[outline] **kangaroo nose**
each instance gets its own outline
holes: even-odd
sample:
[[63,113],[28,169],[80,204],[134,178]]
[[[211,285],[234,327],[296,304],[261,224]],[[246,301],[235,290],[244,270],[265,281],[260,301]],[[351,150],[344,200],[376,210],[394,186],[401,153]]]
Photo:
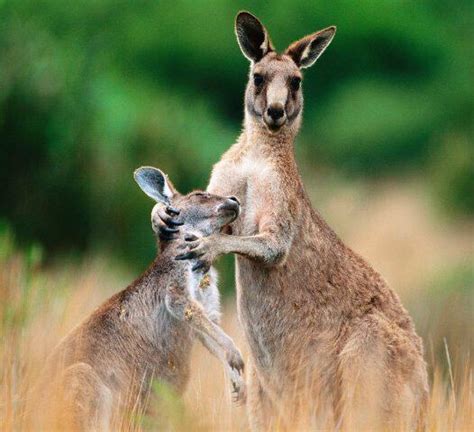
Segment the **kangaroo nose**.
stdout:
[[272,107],[272,106],[267,109],[267,114],[275,121],[281,118],[284,114],[284,110],[280,107]]
[[229,196],[228,199],[235,202],[240,205],[240,202],[237,197],[233,196]]

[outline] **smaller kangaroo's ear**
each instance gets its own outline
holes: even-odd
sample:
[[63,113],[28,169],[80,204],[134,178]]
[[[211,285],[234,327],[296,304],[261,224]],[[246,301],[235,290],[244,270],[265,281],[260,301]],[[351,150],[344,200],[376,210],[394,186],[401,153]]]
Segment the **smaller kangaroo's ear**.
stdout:
[[285,54],[289,55],[300,68],[306,68],[312,66],[328,46],[331,42],[336,32],[336,26],[332,26],[307,36],[295,42],[289,46],[285,52]]
[[235,31],[238,43],[242,52],[246,58],[253,62],[258,62],[269,52],[274,50],[267,31],[260,21],[253,15],[245,11],[240,11],[236,17],[235,24]]
[[167,177],[161,170],[153,167],[140,167],[134,171],[134,178],[140,187],[146,194],[157,202],[161,202],[166,204],[170,204],[170,200],[176,195],[176,190]]

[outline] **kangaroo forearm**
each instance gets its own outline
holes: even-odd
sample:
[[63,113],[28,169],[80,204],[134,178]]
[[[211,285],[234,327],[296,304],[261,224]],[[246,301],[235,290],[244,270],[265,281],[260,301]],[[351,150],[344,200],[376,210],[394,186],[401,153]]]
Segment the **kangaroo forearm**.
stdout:
[[[234,353],[234,357],[228,350],[224,351],[210,338],[206,335],[198,332],[197,337],[203,345],[209,352],[222,361],[226,373],[231,382],[232,388],[232,392],[236,401],[245,401],[245,384],[243,378],[243,369],[244,365],[241,359],[240,354],[235,346],[231,347]],[[233,341],[229,338],[231,342]]]
[[242,236],[222,235],[221,239],[222,243],[220,248],[223,254],[234,253],[256,260],[271,266],[281,264],[286,258],[289,248],[289,241],[278,239],[270,233],[264,233],[253,236]]
[[230,347],[235,348],[232,340],[221,328],[205,317],[205,319],[201,321],[196,319],[192,325],[195,330],[203,335],[210,344],[208,344],[208,348],[211,352],[215,352],[220,359],[225,360],[225,355],[228,351]]
[[224,351],[231,340],[224,332],[221,328],[212,322],[198,303],[181,293],[177,293],[175,291],[166,295],[165,302],[168,310],[175,318],[188,323],[191,327],[199,333],[209,338],[220,350]]
[[201,332],[197,332],[197,336],[199,340],[202,344],[211,354],[220,359],[223,360],[225,356],[221,348],[214,341],[205,334]]

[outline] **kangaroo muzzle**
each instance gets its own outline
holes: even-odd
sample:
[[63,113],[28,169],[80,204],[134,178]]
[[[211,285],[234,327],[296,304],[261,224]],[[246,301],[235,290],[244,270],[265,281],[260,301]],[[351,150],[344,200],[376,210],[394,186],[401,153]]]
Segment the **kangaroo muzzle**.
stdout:
[[227,197],[227,198],[224,203],[221,204],[217,209],[218,212],[232,217],[232,221],[236,219],[239,215],[241,210],[241,206],[239,200],[234,196],[230,196],[232,197]]
[[279,103],[269,105],[264,114],[264,121],[267,126],[272,130],[277,130],[283,126],[286,122],[287,118],[286,112],[283,104]]

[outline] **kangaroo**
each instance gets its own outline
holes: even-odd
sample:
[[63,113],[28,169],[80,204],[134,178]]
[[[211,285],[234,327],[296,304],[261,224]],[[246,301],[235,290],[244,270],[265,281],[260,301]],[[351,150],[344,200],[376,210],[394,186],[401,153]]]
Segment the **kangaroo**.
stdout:
[[[300,127],[303,107],[302,69],[312,66],[332,41],[337,27],[329,27],[294,42],[281,55],[275,51],[267,31],[258,19],[246,11],[236,16],[235,32],[241,51],[250,62],[250,75],[245,94],[245,113],[243,133],[213,168],[207,191],[221,195],[236,195],[242,205],[242,216],[230,225],[231,231],[218,233],[187,242],[188,249],[180,258],[198,260],[198,267],[205,272],[219,255],[231,253],[236,254],[236,282],[238,314],[250,349],[247,404],[251,426],[255,430],[273,430],[277,428],[301,429],[325,426],[346,427],[356,430],[404,427],[414,428],[420,425],[428,391],[427,376],[421,339],[416,333],[411,319],[397,295],[366,261],[346,246],[312,206],[302,182],[294,155],[294,141]],[[166,240],[166,215],[162,205],[156,214],[156,224]]]
[[[203,278],[191,270],[192,262],[174,260],[179,251],[176,243],[163,250],[144,273],[124,290],[111,297],[61,342],[48,362],[51,375],[59,373],[62,404],[66,403],[68,426],[83,430],[108,430],[114,420],[113,415],[123,415],[123,411],[143,412],[150,393],[150,385],[153,378],[162,381],[178,394],[182,393],[189,377],[191,347],[196,336],[210,352],[221,360],[232,383],[234,401],[241,401],[246,396],[242,376],[244,365],[242,356],[231,339],[219,326],[219,296],[216,283],[216,273],[213,269]],[[222,197],[198,191],[181,196],[161,170],[149,167],[142,167],[135,171],[134,177],[143,191],[157,202],[166,204],[169,212],[175,217],[179,214],[171,205],[181,208],[177,224],[181,224],[191,240],[216,233],[236,219],[240,211],[240,205],[235,197]]]

